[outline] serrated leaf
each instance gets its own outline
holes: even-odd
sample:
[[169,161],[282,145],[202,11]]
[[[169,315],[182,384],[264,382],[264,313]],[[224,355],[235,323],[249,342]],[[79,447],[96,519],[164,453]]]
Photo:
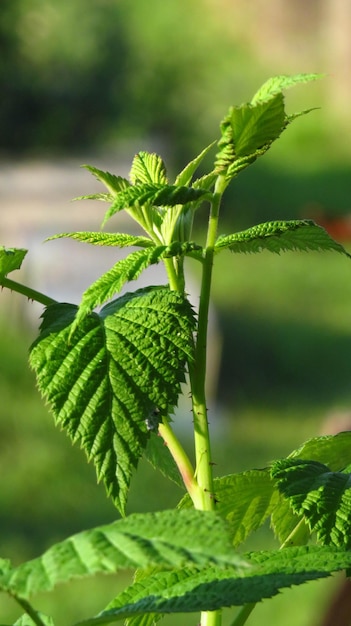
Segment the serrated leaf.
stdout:
[[188,254],[200,248],[193,242],[186,242],[183,244],[179,242],[174,242],[169,246],[155,246],[136,251],[128,255],[126,258],[119,261],[107,272],[99,278],[84,292],[81,303],[79,307],[76,320],[72,330],[79,324],[81,320],[95,308],[110,299],[121,290],[124,284],[138,278],[142,272],[144,270],[151,265],[157,263],[163,258]]
[[216,144],[216,140],[208,146],[203,150],[201,152],[197,157],[187,164],[185,168],[179,173],[175,180],[175,185],[180,186],[188,186],[192,179],[195,172],[203,160]]
[[64,304],[50,305],[44,313],[40,336],[31,348],[30,363],[36,373],[39,389],[51,406],[57,424],[66,429],[73,442],[78,442],[95,465],[98,479],[103,481],[107,491],[120,511],[124,513],[131,476],[146,446],[149,435],[146,419],[156,407],[160,412],[160,419],[176,406],[181,384],[184,380],[185,361],[192,358],[192,336],[194,321],[192,309],[188,301],[179,294],[164,288],[148,288],[127,294],[105,306],[100,313],[86,316],[71,333],[77,310],[77,306]]
[[148,203],[154,206],[164,206],[171,207],[179,204],[183,205],[201,198],[208,195],[207,190],[201,189],[195,189],[191,187],[171,185],[152,184],[140,184],[129,188],[125,192],[118,195],[111,208],[118,211],[124,208],[131,207],[135,205],[142,205]]
[[114,246],[122,248],[124,247],[139,246],[144,248],[154,246],[152,240],[147,237],[142,236],[138,236],[122,233],[107,233],[99,231],[95,232],[84,231],[80,232],[63,233],[57,234],[46,239],[48,241],[64,238],[71,238],[82,242],[100,246]]
[[347,568],[351,562],[351,553],[328,547],[305,547],[289,548],[280,551],[260,552],[244,555],[249,561],[251,567],[242,570],[229,567],[223,570],[215,566],[198,570],[196,568],[157,573],[144,578],[124,591],[111,603],[107,609],[94,618],[82,621],[80,626],[92,626],[109,623],[134,615],[152,613],[182,613],[200,611],[212,611],[228,607],[258,602],[265,598],[269,598],[277,594],[281,589],[328,576],[332,572]]
[[161,157],[155,153],[150,153],[143,151],[134,156],[130,173],[130,178],[134,186],[135,185],[139,185],[145,183],[158,183],[163,185],[167,184],[166,167]]
[[219,571],[224,567],[231,566],[234,570],[247,568],[246,561],[234,551],[230,543],[227,526],[224,520],[214,512],[168,510],[155,513],[134,514],[125,519],[79,533],[53,546],[42,555],[11,570],[0,582],[3,589],[8,590],[27,598],[36,593],[52,590],[57,584],[67,582],[74,578],[92,576],[99,573],[111,574],[126,568],[147,568],[158,566],[165,568],[201,567],[218,565]]
[[285,123],[284,101],[281,93],[277,93],[275,96],[266,101],[260,102],[254,105],[250,104],[246,104],[239,107],[233,107],[230,117],[230,121],[233,133],[232,137],[235,153],[237,157],[247,156],[262,148],[273,141],[278,138],[284,127]]
[[[343,432],[336,435],[319,436],[311,439],[295,450],[288,457],[288,459],[301,459],[308,460],[312,459],[321,463],[327,464],[332,471],[339,471],[348,466],[351,461],[351,432]],[[273,511],[271,520],[273,529],[282,544],[301,521],[304,516],[295,513],[291,507],[287,499],[280,495],[279,503]],[[309,540],[311,533],[306,522],[304,537],[299,533],[300,544]]]
[[106,186],[109,191],[113,196],[129,187],[130,185],[129,181],[123,177],[112,174],[110,172],[101,170],[93,166],[87,165],[83,165],[83,167],[93,174],[98,180]]
[[[230,524],[234,546],[240,545],[254,531],[258,529],[271,514],[276,505],[279,494],[270,475],[270,470],[266,468],[261,470],[251,470],[246,472],[224,476],[214,480],[215,497],[217,502],[216,509]],[[180,508],[191,506],[190,498],[187,494],[179,504]]]
[[84,195],[76,197],[73,199],[74,201],[85,200],[97,200],[111,203],[112,201],[113,203],[114,196],[113,194],[105,193],[95,193],[97,194],[92,194]]
[[3,246],[0,246],[0,279],[5,277],[11,272],[20,268],[22,264],[24,258],[29,250],[18,248],[7,248]]
[[288,458],[295,459],[302,459],[307,460],[312,459],[321,463],[327,464],[332,471],[341,471],[351,463],[351,431],[346,432],[341,432],[335,435],[328,435],[311,438],[298,448],[291,453]]
[[343,246],[332,239],[324,229],[311,220],[292,220],[288,221],[278,221],[266,222],[228,236],[220,236],[215,245],[215,251],[219,251],[228,247],[232,252],[255,253],[265,250],[279,254],[280,252],[292,250],[307,251],[335,251],[346,255],[351,258]]
[[313,81],[322,78],[324,74],[306,73],[301,73],[294,75],[281,75],[270,78],[262,85],[251,100],[251,104],[255,104],[266,100],[286,89],[290,88],[296,85]]
[[284,459],[273,464],[272,475],[277,482],[278,487],[281,492],[288,500],[291,507],[296,514],[305,516],[312,532],[316,532],[319,540],[323,544],[331,544],[349,549],[351,545],[351,475],[347,472],[331,472],[329,467],[319,462],[296,459]]

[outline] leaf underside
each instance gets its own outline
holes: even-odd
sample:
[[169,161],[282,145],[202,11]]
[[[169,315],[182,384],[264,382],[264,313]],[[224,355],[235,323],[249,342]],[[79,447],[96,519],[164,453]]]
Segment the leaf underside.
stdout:
[[290,220],[286,221],[275,221],[262,223],[246,230],[232,234],[228,236],[220,236],[217,240],[214,250],[219,251],[228,247],[232,252],[251,253],[256,253],[266,250],[278,254],[281,252],[293,250],[304,251],[335,251],[351,257],[347,252],[342,245],[334,241],[324,229],[311,220]]
[[39,337],[31,348],[30,363],[36,373],[39,389],[52,408],[56,423],[66,430],[73,442],[78,442],[95,465],[98,479],[102,481],[119,510],[124,513],[131,476],[147,444],[149,437],[148,419],[157,412],[159,419],[169,414],[177,403],[181,384],[184,380],[185,362],[192,357],[192,335],[194,320],[192,309],[188,301],[177,293],[164,288],[148,288],[127,294],[103,307],[100,313],[86,316],[71,334],[77,310],[77,306],[66,304],[51,305],[45,311]]

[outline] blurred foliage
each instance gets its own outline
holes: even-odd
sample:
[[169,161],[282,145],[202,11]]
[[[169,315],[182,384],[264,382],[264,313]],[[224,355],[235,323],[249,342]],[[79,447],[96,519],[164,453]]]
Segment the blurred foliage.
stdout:
[[[111,146],[116,139],[145,136],[162,137],[165,141],[174,139],[178,150],[185,149],[200,136],[205,143],[211,122],[215,120],[212,134],[218,123],[218,104],[230,101],[227,91],[240,100],[243,82],[232,70],[240,55],[240,48],[233,40],[203,1],[193,2],[190,9],[187,0],[172,2],[134,0],[131,4],[125,0],[92,0],[88,5],[82,0],[61,0],[60,4],[53,0],[2,0],[0,16],[0,37],[1,43],[0,80],[3,95],[0,104],[1,145],[3,150],[10,153],[32,150],[74,150],[100,145]],[[250,71],[241,61],[240,73],[249,79]],[[194,132],[194,119],[198,127]]]

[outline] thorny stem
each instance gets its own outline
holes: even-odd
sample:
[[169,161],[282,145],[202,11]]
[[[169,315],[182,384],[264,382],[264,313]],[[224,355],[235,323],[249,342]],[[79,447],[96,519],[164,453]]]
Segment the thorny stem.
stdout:
[[27,286],[7,278],[5,277],[0,280],[0,287],[4,287],[21,294],[27,297],[28,299],[33,300],[45,306],[48,306],[57,302],[48,296],[31,288],[27,287]]

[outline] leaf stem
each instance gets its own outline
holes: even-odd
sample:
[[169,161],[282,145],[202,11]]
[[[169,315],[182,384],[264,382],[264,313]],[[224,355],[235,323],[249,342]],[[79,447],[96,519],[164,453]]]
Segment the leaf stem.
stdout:
[[195,474],[194,469],[188,457],[178,439],[167,421],[165,421],[159,424],[159,434],[163,439],[176,463],[183,480],[185,486],[194,504],[195,508],[199,508],[200,500],[201,496],[197,482],[195,478]]
[[37,611],[32,607],[30,603],[14,594],[10,593],[10,594],[13,598],[22,608],[37,626],[45,626],[45,624],[41,619]]
[[27,297],[28,299],[33,300],[45,306],[48,306],[57,302],[48,296],[27,286],[7,278],[8,277],[4,277],[0,279],[0,286],[4,287],[21,294]]

